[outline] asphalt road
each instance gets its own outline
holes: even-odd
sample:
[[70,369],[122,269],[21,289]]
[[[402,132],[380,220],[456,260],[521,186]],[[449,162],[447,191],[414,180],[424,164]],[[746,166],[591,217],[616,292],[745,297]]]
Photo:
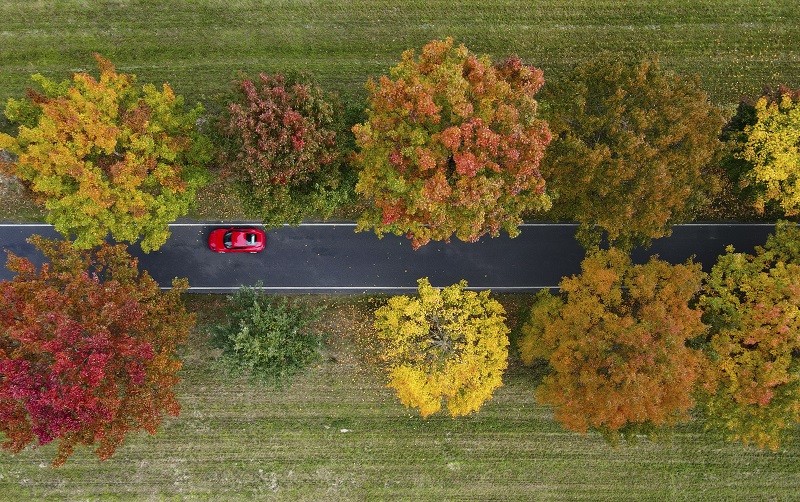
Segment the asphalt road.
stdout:
[[[253,285],[262,280],[264,290],[277,293],[401,293],[415,290],[417,278],[428,277],[434,286],[445,286],[466,278],[471,288],[507,292],[530,292],[545,288],[557,288],[561,277],[579,272],[584,252],[574,239],[575,224],[525,224],[517,238],[484,238],[476,243],[464,243],[454,239],[450,244],[431,243],[414,252],[406,238],[390,236],[379,239],[370,232],[354,233],[354,224],[304,224],[298,227],[285,227],[268,231],[266,251],[258,254],[215,254],[208,249],[206,240],[210,230],[224,225],[208,223],[176,223],[171,226],[172,236],[159,251],[143,254],[136,245],[129,250],[140,259],[140,268],[147,270],[162,287],[168,287],[173,277],[188,277],[192,292],[228,292],[242,285]],[[651,248],[634,252],[636,262],[646,261],[653,253],[672,263],[683,262],[693,256],[708,270],[729,243],[740,251],[751,252],[756,245],[763,244],[774,226],[766,224],[689,224],[675,227],[672,237],[656,240]],[[0,224],[0,247],[26,257],[38,264],[44,259],[25,239],[35,233],[50,237],[58,236],[49,225]],[[5,267],[0,272],[0,279],[10,279],[13,275]]]

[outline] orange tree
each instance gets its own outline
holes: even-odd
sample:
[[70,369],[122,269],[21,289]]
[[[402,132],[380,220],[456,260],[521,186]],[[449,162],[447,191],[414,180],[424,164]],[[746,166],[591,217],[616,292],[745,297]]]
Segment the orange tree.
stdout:
[[541,165],[541,173],[548,182],[548,190],[557,196],[554,200],[552,213],[555,217],[579,222],[578,240],[587,248],[597,244],[604,235],[613,246],[627,249],[669,234],[672,224],[691,220],[698,209],[709,203],[719,184],[719,178],[712,168],[723,144],[718,139],[723,123],[721,112],[711,104],[696,79],[674,75],[662,69],[656,61],[646,59],[633,65],[605,55],[576,68],[566,77],[552,85],[548,114],[553,140]]
[[417,59],[412,49],[403,53],[402,61],[377,83],[371,80],[366,84],[369,91],[367,121],[353,127],[359,151],[355,158],[360,170],[356,191],[373,205],[360,216],[358,228],[362,230],[372,228],[379,236],[388,233],[409,236],[415,249],[431,240],[448,240],[453,234],[461,240],[474,241],[488,233],[496,237],[501,229],[514,236],[525,212],[548,209],[550,204],[538,166],[551,136],[546,123],[538,118],[535,95],[544,82],[541,70],[524,65],[515,56],[493,67],[488,57],[477,57],[462,45],[455,48],[452,39],[427,43]]
[[452,417],[476,412],[502,383],[502,374],[507,366],[509,329],[505,326],[504,308],[485,291],[479,293],[466,290],[466,281],[441,289],[433,288],[427,279],[419,279],[418,297],[398,296],[392,297],[387,304],[376,311],[374,326],[384,348],[383,356],[388,364],[390,387],[394,388],[404,405],[418,408],[422,416],[426,417],[440,410],[444,401]]
[[730,439],[777,449],[782,441],[790,437],[800,420],[800,231],[795,224],[780,222],[764,247],[757,247],[753,255],[737,253],[730,247],[713,267],[700,301],[705,321],[712,327],[706,346],[710,359],[713,385],[702,402],[709,426],[724,431]]
[[172,390],[179,380],[177,373],[181,366],[176,350],[194,324],[194,316],[185,310],[179,294],[187,288],[186,280],[174,280],[172,290],[164,292],[146,272],[138,273],[136,260],[127,253],[124,245],[104,245],[92,251],[76,251],[66,241],[50,241],[34,235],[30,240],[50,261],[39,270],[29,261],[9,253],[8,268],[17,274],[13,280],[0,282],[0,427],[5,439],[3,449],[16,453],[32,442],[42,445],[58,440],[58,450],[52,465],[62,465],[77,446],[97,444],[96,454],[103,460],[110,458],[128,433],[141,430],[155,434],[165,414],[178,415],[180,407]]
[[555,296],[546,291],[539,293],[519,341],[520,355],[527,365],[540,358],[548,361],[550,370],[537,390],[538,400],[555,407],[555,416],[566,428],[584,433],[590,429],[597,430],[613,443],[620,437],[638,433],[657,433],[660,429],[689,419],[689,412],[694,404],[692,393],[702,371],[703,353],[687,346],[686,342],[706,333],[700,311],[689,307],[689,302],[700,289],[703,275],[699,264],[672,265],[653,258],[645,265],[632,265],[628,255],[612,247],[609,251],[595,251],[582,261],[580,274],[561,280],[561,296]]
[[19,125],[16,138],[0,133],[0,147],[10,150],[17,157],[15,162],[0,162],[0,168],[18,177],[49,210],[46,219],[65,237],[75,236],[74,245],[85,250],[100,244],[110,232],[117,241],[135,242],[142,236],[141,247],[146,252],[160,247],[169,236],[168,223],[187,213],[195,198],[196,191],[206,180],[203,164],[207,159],[207,142],[195,131],[195,123],[202,112],[201,106],[185,113],[182,98],[175,95],[167,83],[160,91],[151,83],[137,88],[134,75],[117,73],[109,61],[95,54],[100,71],[99,81],[86,73],[75,73],[70,81],[55,83],[38,74],[33,78],[42,88],[41,92],[30,89],[26,100],[9,100],[5,112],[8,118]]

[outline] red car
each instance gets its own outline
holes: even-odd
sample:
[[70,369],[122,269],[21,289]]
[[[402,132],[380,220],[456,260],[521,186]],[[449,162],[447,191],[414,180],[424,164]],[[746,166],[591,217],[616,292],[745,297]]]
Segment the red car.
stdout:
[[256,253],[261,251],[265,248],[266,240],[266,236],[263,230],[256,228],[219,228],[212,231],[209,236],[208,241],[209,248],[213,251],[221,253],[234,252],[243,252]]

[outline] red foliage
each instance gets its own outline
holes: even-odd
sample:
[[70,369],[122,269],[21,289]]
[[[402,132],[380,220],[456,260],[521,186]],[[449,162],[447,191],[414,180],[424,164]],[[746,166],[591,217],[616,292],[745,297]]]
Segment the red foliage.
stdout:
[[99,443],[96,453],[103,461],[111,456],[129,432],[144,430],[155,434],[164,413],[178,415],[180,408],[171,389],[179,380],[176,374],[182,364],[176,355],[177,345],[183,342],[194,321],[193,316],[185,311],[179,295],[187,286],[185,281],[175,281],[173,290],[163,293],[147,273],[138,274],[136,260],[129,256],[123,245],[104,245],[96,251],[75,251],[65,242],[47,241],[37,236],[31,240],[51,260],[39,270],[29,261],[9,253],[8,268],[18,274],[13,280],[0,283],[0,428],[7,438],[2,448],[16,453],[35,440],[40,446],[59,439],[59,451],[52,465],[62,465],[77,446]]
[[380,235],[387,232],[411,237],[414,249],[432,240],[448,240],[454,233],[460,240],[475,241],[487,233],[495,237],[502,228],[514,236],[524,213],[549,209],[550,204],[538,166],[552,137],[545,121],[538,118],[535,95],[544,83],[541,70],[525,65],[516,56],[492,67],[487,57],[479,57],[449,40],[428,43],[416,59],[412,50],[404,52],[402,62],[377,82],[368,82],[369,98],[368,121],[353,128],[360,151],[355,158],[361,168],[357,192],[375,203],[359,220],[359,229],[372,228]]
[[332,107],[323,101],[321,91],[310,84],[297,82],[288,84],[282,75],[269,75],[261,73],[257,80],[244,79],[236,84],[237,100],[229,105],[228,114],[221,125],[223,134],[235,139],[237,152],[228,162],[229,168],[246,174],[256,186],[268,183],[282,185],[307,181],[311,173],[336,160],[335,143],[335,133],[332,127]]

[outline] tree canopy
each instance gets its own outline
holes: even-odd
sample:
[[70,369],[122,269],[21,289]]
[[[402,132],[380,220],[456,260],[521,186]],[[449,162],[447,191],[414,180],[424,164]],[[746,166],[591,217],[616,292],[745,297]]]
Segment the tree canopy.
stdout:
[[624,62],[610,55],[602,55],[596,59],[579,66],[559,81],[550,85],[548,119],[554,138],[539,169],[548,183],[548,191],[555,195],[552,213],[555,217],[579,222],[578,240],[586,247],[596,245],[604,235],[614,246],[627,249],[670,234],[672,224],[691,220],[696,210],[709,202],[719,184],[714,164],[723,144],[718,139],[723,123],[722,113],[712,105],[696,79],[674,75],[662,69],[656,60],[645,59],[635,64]]
[[732,123],[734,157],[745,163],[732,173],[745,193],[750,195],[756,211],[763,214],[767,206],[776,205],[785,216],[794,216],[800,213],[800,92],[782,87],[773,92],[769,89],[753,104],[745,102],[741,104]]
[[300,223],[304,217],[329,217],[340,203],[348,199],[352,185],[345,182],[345,171],[337,141],[336,126],[341,112],[309,78],[288,79],[282,75],[270,75],[262,73],[256,79],[244,78],[236,83],[234,97],[218,126],[226,144],[223,149],[223,163],[225,170],[233,174],[239,185],[242,200],[250,211],[260,216],[265,224],[275,226],[285,223]]
[[705,347],[710,358],[713,385],[704,401],[704,411],[710,426],[725,431],[730,439],[777,449],[782,441],[790,437],[800,420],[800,231],[795,224],[780,222],[764,247],[757,247],[753,255],[738,253],[730,246],[713,267],[700,301],[705,320],[712,328]]
[[546,291],[540,292],[523,329],[519,344],[521,357],[527,365],[539,358],[548,361],[550,370],[537,390],[537,399],[554,407],[556,419],[569,429],[585,433],[589,429],[598,430],[614,443],[619,436],[643,432],[650,433],[689,419],[689,413],[694,404],[692,393],[702,371],[703,353],[686,345],[688,341],[704,334],[707,329],[701,321],[701,311],[690,308],[689,302],[700,289],[703,275],[699,264],[672,265],[654,258],[644,265],[633,265],[627,254],[615,248],[605,251],[595,250],[583,260],[580,274],[561,280],[561,296],[555,296]]
[[247,375],[253,382],[270,384],[278,388],[289,383],[294,376],[319,359],[322,335],[313,325],[320,318],[321,310],[312,308],[300,300],[292,301],[259,292],[256,288],[243,287],[229,297],[226,312],[227,322],[211,326],[212,344],[223,350],[220,359],[226,370],[235,375]]
[[418,408],[421,415],[426,417],[440,410],[444,401],[451,416],[461,416],[477,411],[502,383],[502,375],[507,366],[509,329],[505,325],[504,309],[499,302],[490,298],[488,291],[478,292],[466,290],[466,281],[441,289],[433,288],[427,279],[419,279],[418,297],[399,296],[391,297],[388,304],[376,310],[374,326],[384,347],[383,355],[388,365],[390,385],[405,406]]
[[3,449],[16,453],[32,443],[42,445],[58,440],[58,452],[52,464],[62,465],[78,445],[98,445],[95,454],[102,460],[110,458],[128,433],[143,430],[155,434],[165,414],[178,415],[180,407],[172,390],[179,380],[177,373],[182,366],[176,351],[194,325],[194,315],[186,312],[179,295],[189,287],[186,280],[174,280],[172,289],[164,292],[146,272],[138,273],[136,260],[128,254],[124,245],[103,245],[93,251],[77,251],[66,241],[50,241],[34,235],[30,240],[50,260],[39,270],[28,260],[9,253],[8,268],[17,274],[13,280],[0,282],[0,427],[5,439]]
[[99,80],[86,73],[75,73],[70,81],[56,83],[40,75],[32,77],[42,91],[30,89],[25,100],[9,100],[5,112],[9,120],[19,125],[16,138],[0,133],[0,148],[7,149],[16,155],[16,162],[0,162],[0,168],[18,177],[48,210],[47,219],[66,239],[75,236],[74,246],[84,249],[99,245],[109,233],[119,242],[134,242],[140,238],[143,251],[158,249],[170,235],[167,224],[189,211],[197,190],[206,180],[203,164],[208,159],[207,142],[197,134],[195,124],[202,112],[202,106],[186,112],[181,98],[165,83],[160,91],[151,83],[138,88],[134,75],[117,73],[111,62],[95,54],[100,72]]
[[546,123],[537,116],[537,102],[534,97],[544,82],[542,72],[512,57],[493,67],[488,57],[478,57],[462,45],[455,47],[452,39],[426,44],[417,59],[412,49],[403,53],[401,62],[377,82],[370,80],[366,86],[369,91],[367,121],[353,127],[359,149],[356,162],[360,169],[356,191],[372,204],[359,219],[359,230],[372,228],[379,236],[388,233],[409,236],[415,249],[431,240],[449,240],[452,235],[464,241],[475,241],[486,233],[496,237],[502,229],[515,237],[524,212],[549,209],[550,203],[538,166],[551,137]]

